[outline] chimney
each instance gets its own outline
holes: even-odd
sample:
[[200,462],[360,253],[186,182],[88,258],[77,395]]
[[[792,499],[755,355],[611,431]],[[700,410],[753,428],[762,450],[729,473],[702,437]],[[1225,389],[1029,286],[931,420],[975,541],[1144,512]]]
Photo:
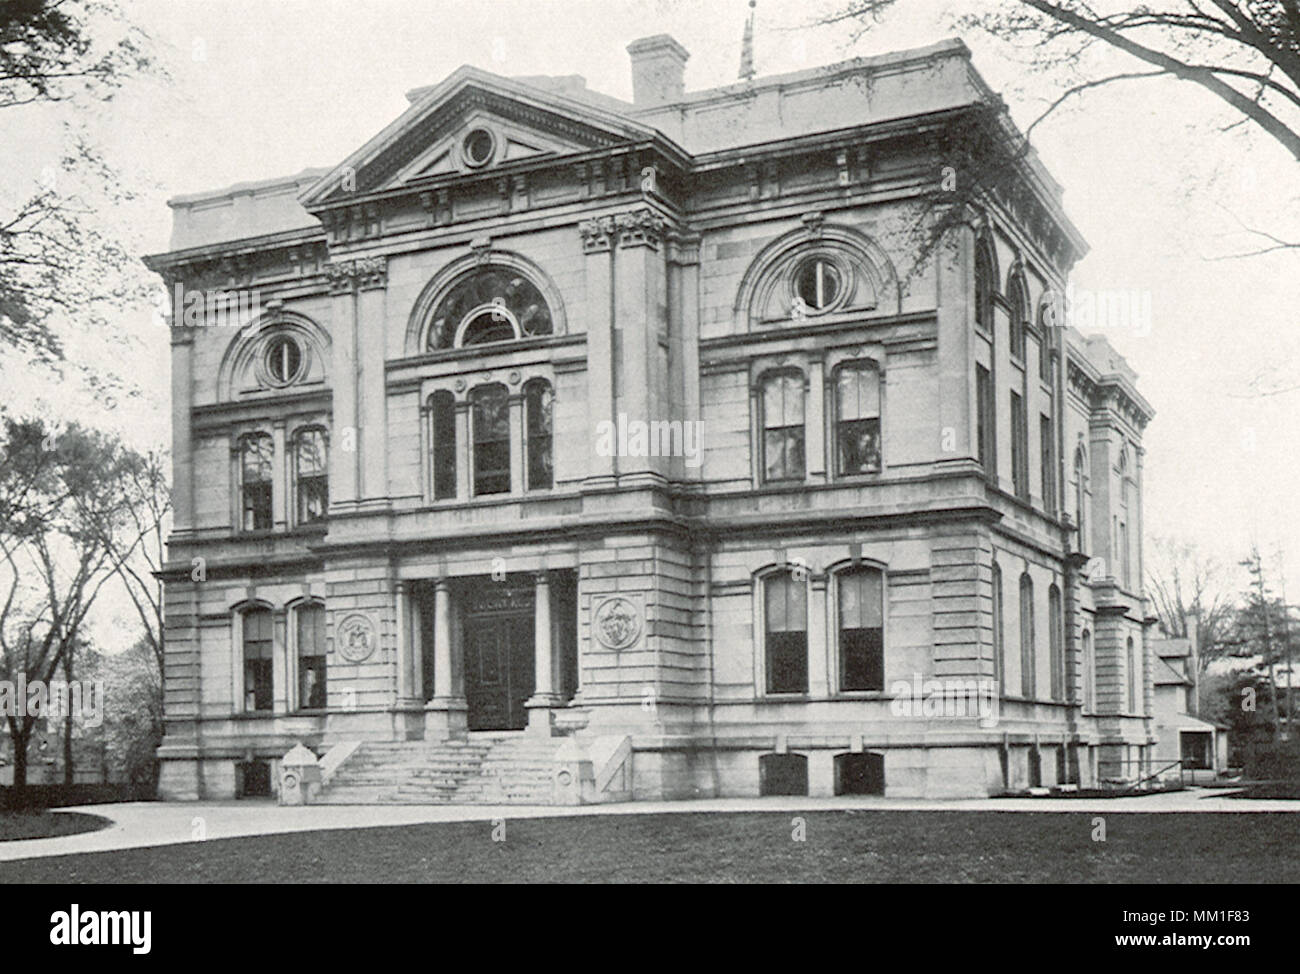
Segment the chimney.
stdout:
[[627,48],[632,64],[633,100],[635,107],[646,107],[678,101],[684,94],[684,69],[690,53],[667,33],[634,40]]

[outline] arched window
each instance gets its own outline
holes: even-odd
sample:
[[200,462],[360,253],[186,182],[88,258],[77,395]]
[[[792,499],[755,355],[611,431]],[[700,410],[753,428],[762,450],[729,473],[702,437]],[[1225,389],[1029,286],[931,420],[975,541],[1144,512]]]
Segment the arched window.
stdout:
[[808,662],[806,582],[789,572],[779,572],[766,577],[763,581],[766,689],[767,693],[806,693],[808,689]]
[[445,389],[433,393],[429,400],[432,474],[433,500],[439,500],[456,497],[457,489],[456,406],[453,394]]
[[1090,631],[1085,629],[1082,634],[1081,641],[1083,661],[1084,707],[1085,711],[1090,713],[1095,711],[1095,666],[1093,656],[1092,636]]
[[836,474],[843,476],[880,472],[881,467],[880,448],[880,392],[879,373],[872,362],[854,362],[840,365],[835,372],[836,408],[835,416]]
[[1051,695],[1053,700],[1061,701],[1065,699],[1066,662],[1064,648],[1063,613],[1060,589],[1054,584],[1049,587],[1049,641],[1051,684]]
[[1010,354],[1023,362],[1026,356],[1026,335],[1029,328],[1029,304],[1027,288],[1020,270],[1014,270],[1008,282],[1007,295],[1010,306]]
[[1023,573],[1020,578],[1019,586],[1020,604],[1020,643],[1021,695],[1027,699],[1033,699],[1036,695],[1036,669],[1034,601],[1033,583],[1028,573]]
[[992,629],[994,677],[1001,693],[1005,671],[1004,596],[1002,571],[995,560],[992,567]]
[[273,525],[272,502],[272,483],[274,463],[274,448],[272,438],[269,434],[253,434],[243,437],[240,443],[240,464],[241,528],[246,531],[272,530]]
[[837,574],[838,598],[839,683],[842,691],[879,691],[884,689],[883,604],[883,575],[877,568],[858,567]]
[[993,260],[987,242],[981,242],[976,245],[974,262],[975,306],[975,322],[977,327],[989,335],[993,334],[993,299],[996,288]]
[[779,372],[764,376],[761,387],[762,438],[760,443],[763,478],[764,482],[802,481],[805,476],[804,376],[798,372]]
[[1042,382],[1051,384],[1053,380],[1053,367],[1056,355],[1052,325],[1054,314],[1051,303],[1045,300],[1040,306],[1038,317],[1038,327],[1040,338],[1039,375]]
[[489,384],[475,388],[471,393],[472,416],[474,495],[507,493],[511,490],[509,415],[509,399],[506,387],[501,384]]
[[327,703],[326,676],[325,609],[320,603],[312,602],[301,605],[295,612],[297,627],[298,689],[298,709],[323,709]]
[[539,288],[514,268],[491,264],[466,273],[455,282],[435,308],[427,340],[429,350],[508,341],[552,334],[553,326],[551,311]]
[[1086,452],[1081,444],[1075,451],[1074,460],[1074,476],[1076,531],[1076,551],[1085,552],[1090,548],[1087,536],[1087,499],[1088,485]]
[[325,431],[319,428],[310,428],[297,431],[294,438],[294,475],[296,490],[296,523],[305,524],[321,520],[326,516],[328,505],[328,443]]
[[550,383],[543,379],[534,379],[525,384],[524,391],[525,425],[526,429],[527,487],[531,490],[552,488],[554,482],[553,461],[553,424],[554,396]]
[[273,619],[271,610],[267,608],[251,608],[242,614],[242,638],[244,710],[248,712],[272,711],[273,705]]

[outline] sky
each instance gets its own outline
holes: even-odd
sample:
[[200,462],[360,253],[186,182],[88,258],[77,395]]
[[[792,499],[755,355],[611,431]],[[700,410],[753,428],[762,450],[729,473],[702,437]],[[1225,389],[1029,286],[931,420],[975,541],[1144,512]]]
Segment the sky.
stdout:
[[[1186,83],[1145,81],[1105,87],[1070,102],[1034,129],[1034,143],[1045,165],[1065,189],[1064,206],[1092,248],[1072,274],[1076,294],[1124,293],[1150,314],[1137,321],[1101,323],[1109,340],[1139,373],[1139,388],[1157,412],[1145,436],[1145,534],[1192,541],[1230,567],[1225,585],[1245,585],[1235,564],[1254,542],[1300,592],[1300,520],[1294,479],[1300,468],[1300,392],[1260,397],[1251,384],[1284,385],[1300,365],[1299,303],[1300,252],[1239,260],[1215,259],[1259,245],[1241,230],[1248,225],[1300,240],[1300,185],[1294,165],[1270,140],[1233,121],[1211,98]],[[649,34],[670,33],[689,50],[688,91],[736,81],[746,0],[476,0],[124,0],[128,15],[153,37],[170,78],[133,83],[110,104],[76,117],[118,167],[138,198],[104,215],[144,254],[167,250],[170,228],[168,197],[337,163],[406,108],[405,91],[437,82],[463,63],[508,75],[582,74],[594,90],[631,100],[627,43]],[[972,49],[976,66],[1024,128],[1057,95],[1063,76],[1027,71],[1024,52],[978,31],[963,30],[954,17],[994,7],[982,0],[905,0],[856,41],[845,27],[808,26],[835,1],[759,0],[754,56],[760,76],[961,36]],[[71,387],[4,368],[0,373],[8,405],[98,421],[143,446],[168,442],[167,342],[154,316],[142,311],[122,316],[122,342],[87,334],[72,343],[71,353],[101,358],[134,381],[139,393],[105,412]],[[59,146],[49,112],[10,109],[0,121],[7,166],[0,173],[0,194],[9,195],[49,164]],[[1080,67],[1131,67],[1117,54]]]

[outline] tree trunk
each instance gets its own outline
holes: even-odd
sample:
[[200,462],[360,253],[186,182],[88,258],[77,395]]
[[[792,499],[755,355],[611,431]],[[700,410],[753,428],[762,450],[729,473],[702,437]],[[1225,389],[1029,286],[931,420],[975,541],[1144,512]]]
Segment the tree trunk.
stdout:
[[71,787],[74,783],[73,732],[73,720],[71,702],[72,671],[71,650],[64,658],[64,673],[68,688],[67,710],[64,716],[63,743],[64,785]]
[[13,783],[11,791],[11,805],[16,808],[21,806],[27,782],[28,757],[27,753],[28,739],[11,734],[14,754]]

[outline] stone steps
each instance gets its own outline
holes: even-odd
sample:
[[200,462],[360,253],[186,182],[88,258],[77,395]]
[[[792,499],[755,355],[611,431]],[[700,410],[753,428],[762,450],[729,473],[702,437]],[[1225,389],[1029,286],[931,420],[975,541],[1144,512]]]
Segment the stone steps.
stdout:
[[526,738],[512,734],[473,734],[469,742],[446,742],[431,744],[419,741],[363,743],[336,772],[317,800],[326,804],[553,804],[554,755],[561,741]]

